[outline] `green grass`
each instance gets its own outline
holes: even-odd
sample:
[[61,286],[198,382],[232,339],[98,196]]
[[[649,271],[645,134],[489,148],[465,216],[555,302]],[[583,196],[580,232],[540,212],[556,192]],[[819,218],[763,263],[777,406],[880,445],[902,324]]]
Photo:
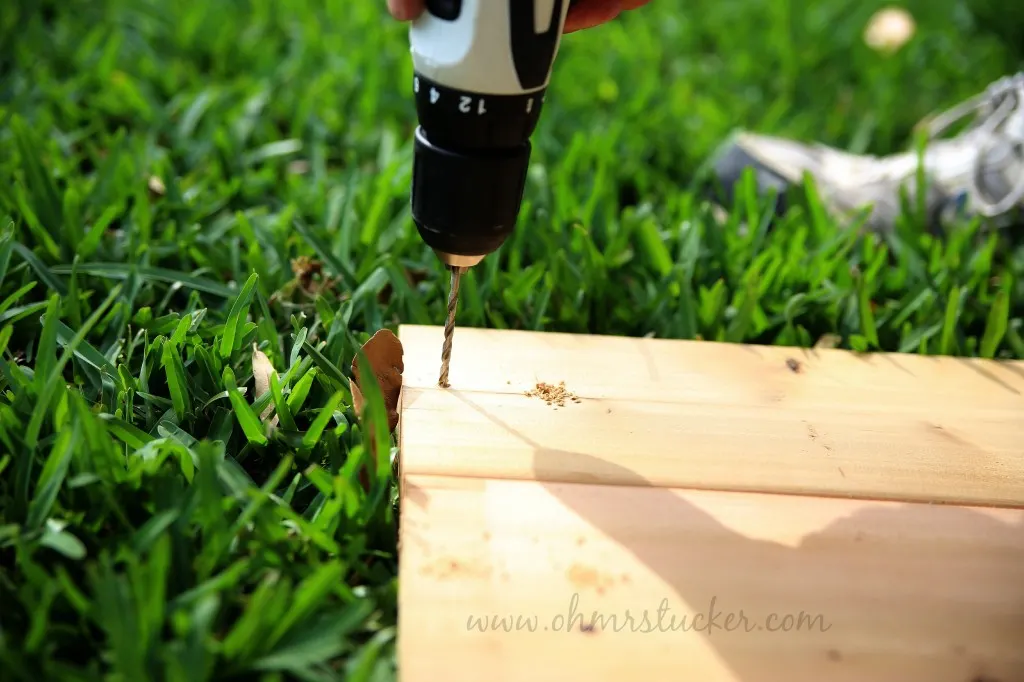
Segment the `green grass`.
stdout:
[[[395,490],[386,458],[375,467],[366,455],[369,435],[355,423],[346,378],[357,347],[379,328],[442,321],[446,282],[433,256],[417,239],[408,214],[412,77],[404,27],[386,19],[382,2],[78,0],[8,0],[0,17],[0,664],[9,680],[392,680],[396,613]],[[838,231],[811,192],[769,230],[765,206],[747,191],[720,226],[690,186],[703,161],[732,129],[745,127],[882,154],[904,148],[917,118],[962,99],[1022,64],[1006,23],[953,0],[919,0],[910,5],[922,26],[913,43],[891,59],[860,46],[860,31],[878,1],[655,0],[616,24],[566,38],[541,124],[519,233],[464,280],[459,324],[806,345],[838,333],[845,347],[995,357],[1024,356],[1024,250],[966,225],[945,241],[926,235],[912,209],[889,240]],[[278,370],[268,392],[256,399],[252,363],[257,346]],[[281,421],[269,431],[259,417],[272,402]]]

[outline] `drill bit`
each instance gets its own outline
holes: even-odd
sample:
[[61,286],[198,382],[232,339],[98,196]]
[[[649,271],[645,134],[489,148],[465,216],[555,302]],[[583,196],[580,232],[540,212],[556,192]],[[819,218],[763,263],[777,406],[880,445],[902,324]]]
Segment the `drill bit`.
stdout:
[[447,389],[450,385],[448,379],[451,356],[459,287],[461,275],[465,272],[466,268],[450,266],[451,275],[450,284],[450,290],[447,308],[447,317],[444,329],[444,338],[441,357],[441,368],[439,380],[439,386]]

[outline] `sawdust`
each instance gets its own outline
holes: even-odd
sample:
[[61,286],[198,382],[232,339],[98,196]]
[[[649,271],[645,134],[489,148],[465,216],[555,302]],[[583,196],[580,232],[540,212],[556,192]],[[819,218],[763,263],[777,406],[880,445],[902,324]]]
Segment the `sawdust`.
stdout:
[[547,405],[552,405],[558,407],[564,407],[567,400],[577,403],[581,402],[580,398],[566,388],[564,380],[557,385],[542,382],[538,382],[533,390],[524,392],[527,397],[538,397],[545,401]]
[[567,573],[567,578],[573,585],[579,589],[593,588],[600,594],[604,593],[606,589],[613,587],[616,581],[613,576],[602,574],[595,569],[576,563],[571,566]]

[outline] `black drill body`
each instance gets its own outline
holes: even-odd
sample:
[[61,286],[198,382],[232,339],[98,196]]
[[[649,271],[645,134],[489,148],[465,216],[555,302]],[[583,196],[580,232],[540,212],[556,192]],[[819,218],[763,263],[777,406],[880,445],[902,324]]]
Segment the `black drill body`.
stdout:
[[[476,23],[492,22],[478,30],[494,30],[499,21],[507,31],[508,49],[518,82],[498,93],[458,87],[455,75],[447,84],[417,69],[414,82],[415,102],[419,124],[415,132],[411,201],[412,215],[421,237],[449,267],[469,267],[499,248],[515,229],[523,197],[531,153],[530,139],[537,126],[553,61],[560,41],[567,0],[433,0],[426,5],[432,21],[458,22],[467,2],[476,2]],[[550,11],[546,30],[538,33],[535,29],[537,7]],[[465,72],[470,65],[458,64]]]

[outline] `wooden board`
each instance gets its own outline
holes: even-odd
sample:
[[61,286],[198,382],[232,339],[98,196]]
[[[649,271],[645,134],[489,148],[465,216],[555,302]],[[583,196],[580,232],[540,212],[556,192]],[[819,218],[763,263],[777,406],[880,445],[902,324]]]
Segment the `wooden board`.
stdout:
[[[1005,363],[900,355],[859,356],[839,350],[820,351],[727,344],[468,329],[456,329],[449,391],[436,388],[442,328],[409,326],[399,330],[405,349],[402,429],[409,437],[402,442],[403,473],[445,475],[866,497],[884,499],[1024,506],[1024,362]],[[583,400],[555,409],[523,394],[539,382],[564,383]],[[796,372],[786,362],[791,359],[800,363]]]
[[[399,659],[401,682],[478,679],[485,665],[487,678],[511,681],[555,680],[686,679],[717,681],[916,680],[962,682],[1024,679],[1024,439],[1024,364],[906,356],[857,356],[851,353],[689,342],[457,329],[448,391],[436,387],[441,328],[402,327],[406,367],[400,428],[402,481],[400,554]],[[581,399],[557,409],[523,393],[540,381],[564,384]],[[737,625],[741,610],[751,631],[700,628],[710,609]],[[518,619],[511,631],[479,631],[481,619]],[[594,627],[565,631],[572,609]]]
[[1024,511],[741,493],[445,477],[408,476],[402,501],[399,620],[400,682],[477,682],[692,680],[704,682],[908,682],[1016,681],[1024,678]]

